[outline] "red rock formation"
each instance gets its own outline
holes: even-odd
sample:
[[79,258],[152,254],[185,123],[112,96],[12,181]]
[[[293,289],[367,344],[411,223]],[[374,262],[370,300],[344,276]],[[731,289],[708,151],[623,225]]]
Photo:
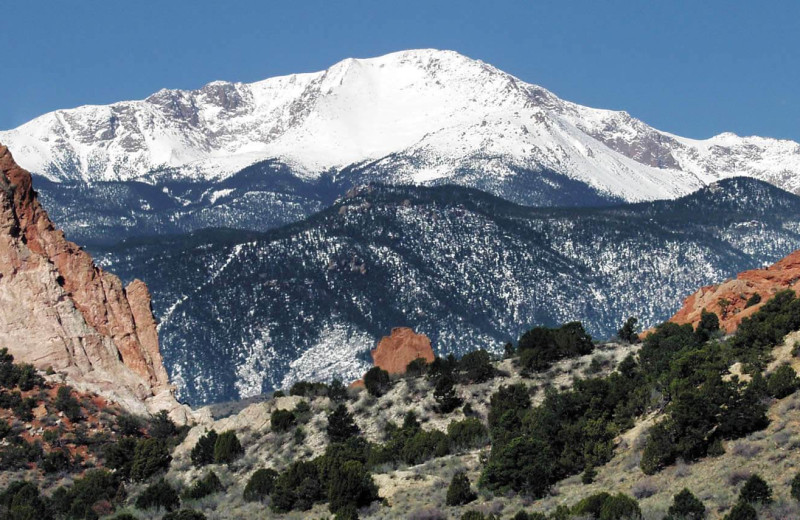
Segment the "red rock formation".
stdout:
[[50,367],[65,374],[70,383],[116,400],[136,411],[157,408],[177,408],[159,350],[156,324],[151,311],[149,291],[141,281],[135,281],[125,288],[119,278],[95,266],[90,255],[75,244],[66,240],[63,233],[56,229],[37,199],[30,174],[16,164],[7,148],[0,144],[0,345],[6,346],[17,361],[31,363],[42,369]]
[[434,355],[429,338],[422,334],[416,334],[411,328],[394,328],[389,336],[382,337],[376,348],[371,351],[374,365],[394,374],[401,374],[405,372],[408,363],[418,358],[423,358],[429,363],[434,360]]
[[[704,287],[685,299],[683,307],[669,320],[681,324],[690,323],[695,325],[699,322],[702,308],[715,313],[720,317],[720,326],[728,333],[735,331],[742,320],[755,312],[778,291],[786,289],[800,290],[800,251],[796,251],[769,267],[742,272],[734,279],[715,285]],[[745,308],[747,300],[756,293],[761,296],[761,303]]]

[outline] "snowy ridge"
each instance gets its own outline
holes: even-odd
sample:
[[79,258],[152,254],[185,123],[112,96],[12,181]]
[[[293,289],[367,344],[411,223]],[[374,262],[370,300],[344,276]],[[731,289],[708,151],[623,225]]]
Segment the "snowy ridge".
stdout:
[[[312,180],[327,172],[374,160],[387,183],[439,184],[446,181],[492,188],[510,182],[520,169],[531,171],[550,170],[586,184],[601,193],[631,201],[674,198],[719,179],[739,175],[754,177],[800,193],[800,146],[796,142],[725,134],[701,141],[682,138],[652,128],[622,112],[594,109],[563,101],[545,89],[520,80],[489,65],[451,51],[411,50],[369,59],[347,59],[322,72],[277,77],[250,84],[216,81],[194,91],[162,90],[143,100],[54,111],[12,130],[0,132],[0,141],[10,147],[21,165],[52,180],[85,182],[141,180],[155,185],[165,178],[210,181],[225,179],[255,162],[275,158],[290,166],[298,177]],[[480,172],[480,183],[462,172]]]

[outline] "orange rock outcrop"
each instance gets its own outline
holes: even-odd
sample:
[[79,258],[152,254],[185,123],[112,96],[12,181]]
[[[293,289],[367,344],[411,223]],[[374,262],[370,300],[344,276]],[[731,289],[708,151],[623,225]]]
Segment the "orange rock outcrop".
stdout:
[[[753,314],[778,291],[786,289],[800,290],[800,250],[795,252],[766,268],[750,270],[741,273],[735,278],[716,285],[706,286],[686,298],[682,307],[669,321],[681,324],[690,323],[695,326],[699,321],[703,308],[720,316],[720,326],[728,333],[734,332],[743,319]],[[747,300],[757,292],[761,297],[761,302],[746,308]]]
[[65,238],[63,233],[56,228],[39,202],[29,173],[17,165],[8,149],[0,144],[0,346],[7,347],[17,361],[31,363],[41,370],[50,367],[64,375],[70,384],[114,399],[133,411],[152,411],[160,408],[177,409],[159,348],[156,323],[151,310],[150,295],[144,283],[136,280],[125,288],[119,278],[95,266],[89,254]]
[[416,334],[411,328],[401,327],[392,330],[390,335],[383,337],[371,352],[374,365],[394,374],[400,374],[404,373],[408,364],[418,358],[423,358],[429,363],[434,360],[434,355],[429,338],[423,334]]

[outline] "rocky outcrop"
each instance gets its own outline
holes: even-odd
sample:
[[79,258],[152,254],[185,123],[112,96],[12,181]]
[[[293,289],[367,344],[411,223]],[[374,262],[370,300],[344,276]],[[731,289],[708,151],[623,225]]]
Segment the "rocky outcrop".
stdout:
[[374,365],[394,374],[403,374],[409,362],[422,357],[429,363],[434,360],[434,355],[429,338],[423,334],[416,334],[411,328],[393,328],[391,335],[383,337],[379,342],[376,348],[371,351]]
[[[669,320],[681,324],[689,323],[696,325],[699,321],[703,308],[720,316],[720,325],[727,333],[734,332],[743,319],[753,314],[778,291],[786,289],[800,290],[800,251],[796,251],[769,267],[742,272],[735,278],[716,285],[703,287],[685,299],[683,307]],[[762,298],[759,303],[747,306],[747,302],[756,293]]]
[[17,361],[31,363],[41,369],[52,368],[63,375],[66,381],[81,389],[95,392],[118,402],[133,412],[143,413],[163,409],[174,411],[176,419],[181,420],[181,409],[174,397],[160,354],[155,320],[151,310],[149,293],[143,282],[135,281],[125,288],[119,278],[95,266],[90,255],[70,241],[53,224],[39,202],[29,173],[18,166],[7,148],[0,144],[0,346],[6,346]]

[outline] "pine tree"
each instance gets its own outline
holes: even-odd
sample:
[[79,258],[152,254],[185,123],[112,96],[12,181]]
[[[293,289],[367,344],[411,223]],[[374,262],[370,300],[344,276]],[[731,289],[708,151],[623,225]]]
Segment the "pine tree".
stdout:
[[472,502],[478,497],[471,489],[469,480],[464,472],[458,472],[453,477],[449,486],[446,497],[446,504],[449,506],[460,506]]
[[434,398],[437,403],[438,412],[445,414],[449,413],[456,409],[461,404],[462,400],[457,396],[454,385],[453,379],[447,375],[442,375],[437,379],[434,390]]
[[354,420],[353,416],[344,404],[339,404],[335,410],[328,416],[327,434],[331,443],[338,443],[347,441],[351,437],[358,435],[360,431]]

